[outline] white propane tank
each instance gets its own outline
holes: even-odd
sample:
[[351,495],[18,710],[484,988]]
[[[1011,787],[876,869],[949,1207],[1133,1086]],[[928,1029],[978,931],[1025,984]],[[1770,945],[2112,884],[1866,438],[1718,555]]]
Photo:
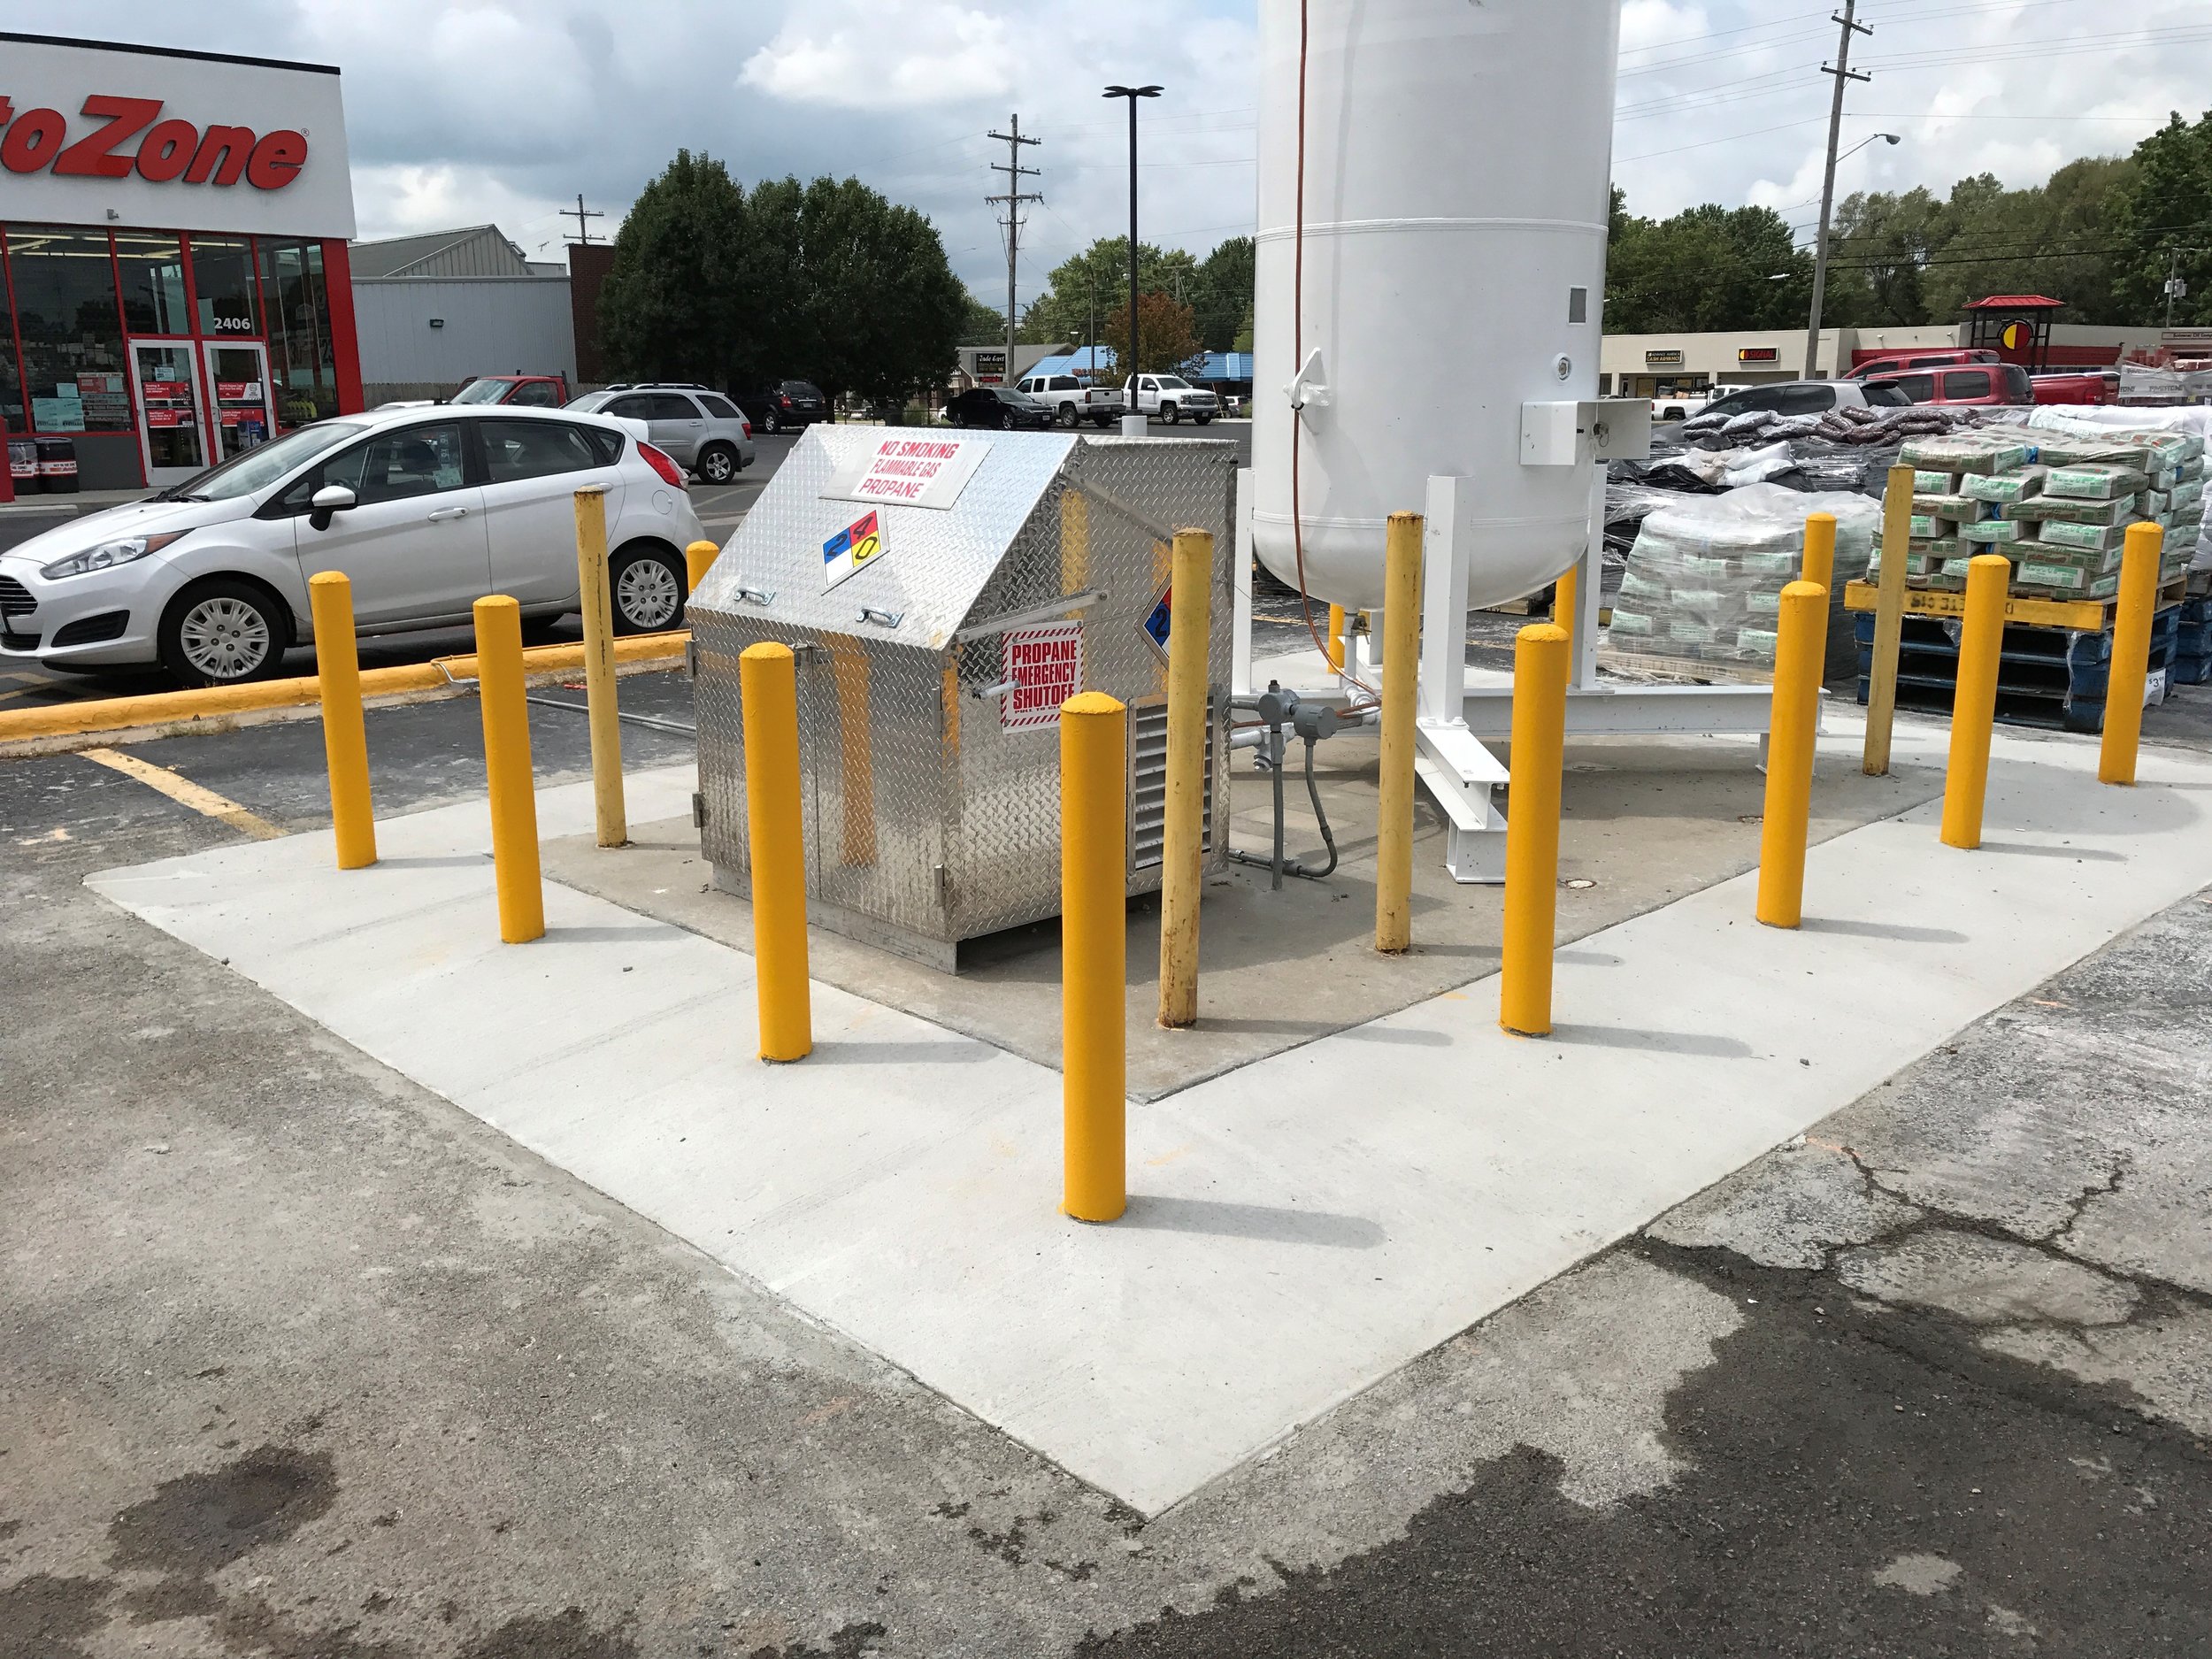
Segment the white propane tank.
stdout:
[[1295,418],[1305,588],[1315,598],[1361,609],[1381,603],[1386,515],[1423,508],[1428,476],[1454,473],[1473,480],[1469,604],[1492,603],[1538,590],[1580,556],[1586,540],[1592,478],[1586,466],[1521,465],[1522,404],[1594,398],[1597,382],[1618,19],[1617,0],[1307,0],[1302,327],[1295,326],[1301,0],[1261,0],[1254,440],[1256,550],[1271,572],[1294,587],[1299,580],[1293,533],[1292,449]]

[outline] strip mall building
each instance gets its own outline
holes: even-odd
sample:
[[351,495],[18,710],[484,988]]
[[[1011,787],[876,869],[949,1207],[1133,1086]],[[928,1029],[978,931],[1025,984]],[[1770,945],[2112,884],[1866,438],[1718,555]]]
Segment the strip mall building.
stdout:
[[0,263],[7,328],[0,342],[0,419],[10,436],[67,438],[74,449],[82,488],[99,489],[172,482],[303,422],[363,406],[346,244],[355,227],[339,73],[334,67],[0,33]]

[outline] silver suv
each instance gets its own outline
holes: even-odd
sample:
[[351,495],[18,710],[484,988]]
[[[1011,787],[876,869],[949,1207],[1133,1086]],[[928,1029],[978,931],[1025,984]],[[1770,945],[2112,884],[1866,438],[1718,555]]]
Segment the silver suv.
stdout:
[[575,398],[567,408],[647,423],[649,442],[702,481],[712,485],[727,484],[757,457],[750,423],[736,405],[725,396],[695,383],[619,384]]

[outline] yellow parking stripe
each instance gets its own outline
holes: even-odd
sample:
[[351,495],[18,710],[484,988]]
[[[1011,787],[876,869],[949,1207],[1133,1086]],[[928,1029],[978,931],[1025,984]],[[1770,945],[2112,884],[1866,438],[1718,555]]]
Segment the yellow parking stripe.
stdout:
[[167,769],[114,749],[97,748],[80,751],[83,757],[127,775],[188,808],[223,823],[254,839],[280,839],[286,833],[241,805]]

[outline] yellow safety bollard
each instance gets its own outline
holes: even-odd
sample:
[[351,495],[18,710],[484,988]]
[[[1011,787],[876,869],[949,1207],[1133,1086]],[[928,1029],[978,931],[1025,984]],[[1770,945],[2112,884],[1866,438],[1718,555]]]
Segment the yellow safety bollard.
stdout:
[[590,744],[592,758],[597,845],[617,848],[627,843],[625,793],[620,749],[618,684],[614,661],[604,506],[605,486],[593,485],[574,490],[573,499]]
[[1958,657],[1940,832],[1942,843],[1968,850],[1979,847],[1980,841],[2010,564],[2001,555],[1983,554],[1970,560]]
[[2165,532],[2157,525],[2141,521],[2131,526],[2126,533],[2107,688],[2099,770],[2100,781],[2108,784],[2132,785],[2135,781],[2151,633]]
[[1325,651],[1330,669],[1340,672],[1346,662],[1346,612],[1341,605],[1333,603],[1328,606],[1327,630],[1325,639]]
[[1379,951],[1396,954],[1410,948],[1410,898],[1416,741],[1415,730],[1424,517],[1417,512],[1393,512],[1386,519],[1383,676],[1380,702],[1380,765],[1377,856],[1375,946]]
[[1820,587],[1825,594],[1833,592],[1834,550],[1838,522],[1833,514],[1820,512],[1809,515],[1806,520],[1800,580]]
[[1884,500],[1883,554],[1877,597],[1862,767],[1864,775],[1877,776],[1887,773],[1891,752],[1898,668],[1906,595],[1907,565],[1909,554],[1914,469],[1902,465],[1890,468]]
[[1179,529],[1173,539],[1157,1023],[1168,1028],[1187,1027],[1196,1022],[1207,733],[1207,682],[1214,546],[1211,534],[1201,529]]
[[[1816,582],[1800,580],[1786,584],[1780,595],[1755,915],[1763,926],[1793,929],[1801,925],[1804,875],[1828,603],[1827,591]],[[1808,559],[1810,563],[1814,525],[1825,518],[1832,549],[1833,518],[1816,514],[1808,530]]]
[[686,550],[687,572],[687,594],[695,594],[721,550],[718,545],[711,541],[703,539],[687,544]]
[[1553,603],[1550,619],[1552,623],[1566,631],[1570,638],[1571,649],[1578,629],[1578,565],[1571,566],[1558,578],[1555,585]]
[[745,648],[739,663],[759,1033],[759,1057],[769,1062],[791,1062],[805,1057],[811,1050],[805,874],[795,655],[782,643],[763,641]]
[[1126,1206],[1125,1094],[1126,886],[1127,836],[1125,811],[1126,712],[1123,703],[1104,693],[1086,691],[1063,703],[1060,718],[1061,773],[1064,1119],[1064,1213],[1078,1220],[1106,1223],[1120,1217]]
[[526,942],[544,935],[543,902],[518,605],[511,596],[495,595],[477,599],[473,610],[501,938],[508,943]]
[[357,869],[376,864],[378,856],[365,741],[365,720],[349,580],[342,572],[322,572],[311,578],[309,585],[336,856],[340,870]]
[[1572,642],[1567,629],[1555,624],[1533,624],[1519,629],[1516,645],[1501,978],[1501,1023],[1509,1032],[1540,1036],[1550,1032],[1566,687],[1571,665]]

